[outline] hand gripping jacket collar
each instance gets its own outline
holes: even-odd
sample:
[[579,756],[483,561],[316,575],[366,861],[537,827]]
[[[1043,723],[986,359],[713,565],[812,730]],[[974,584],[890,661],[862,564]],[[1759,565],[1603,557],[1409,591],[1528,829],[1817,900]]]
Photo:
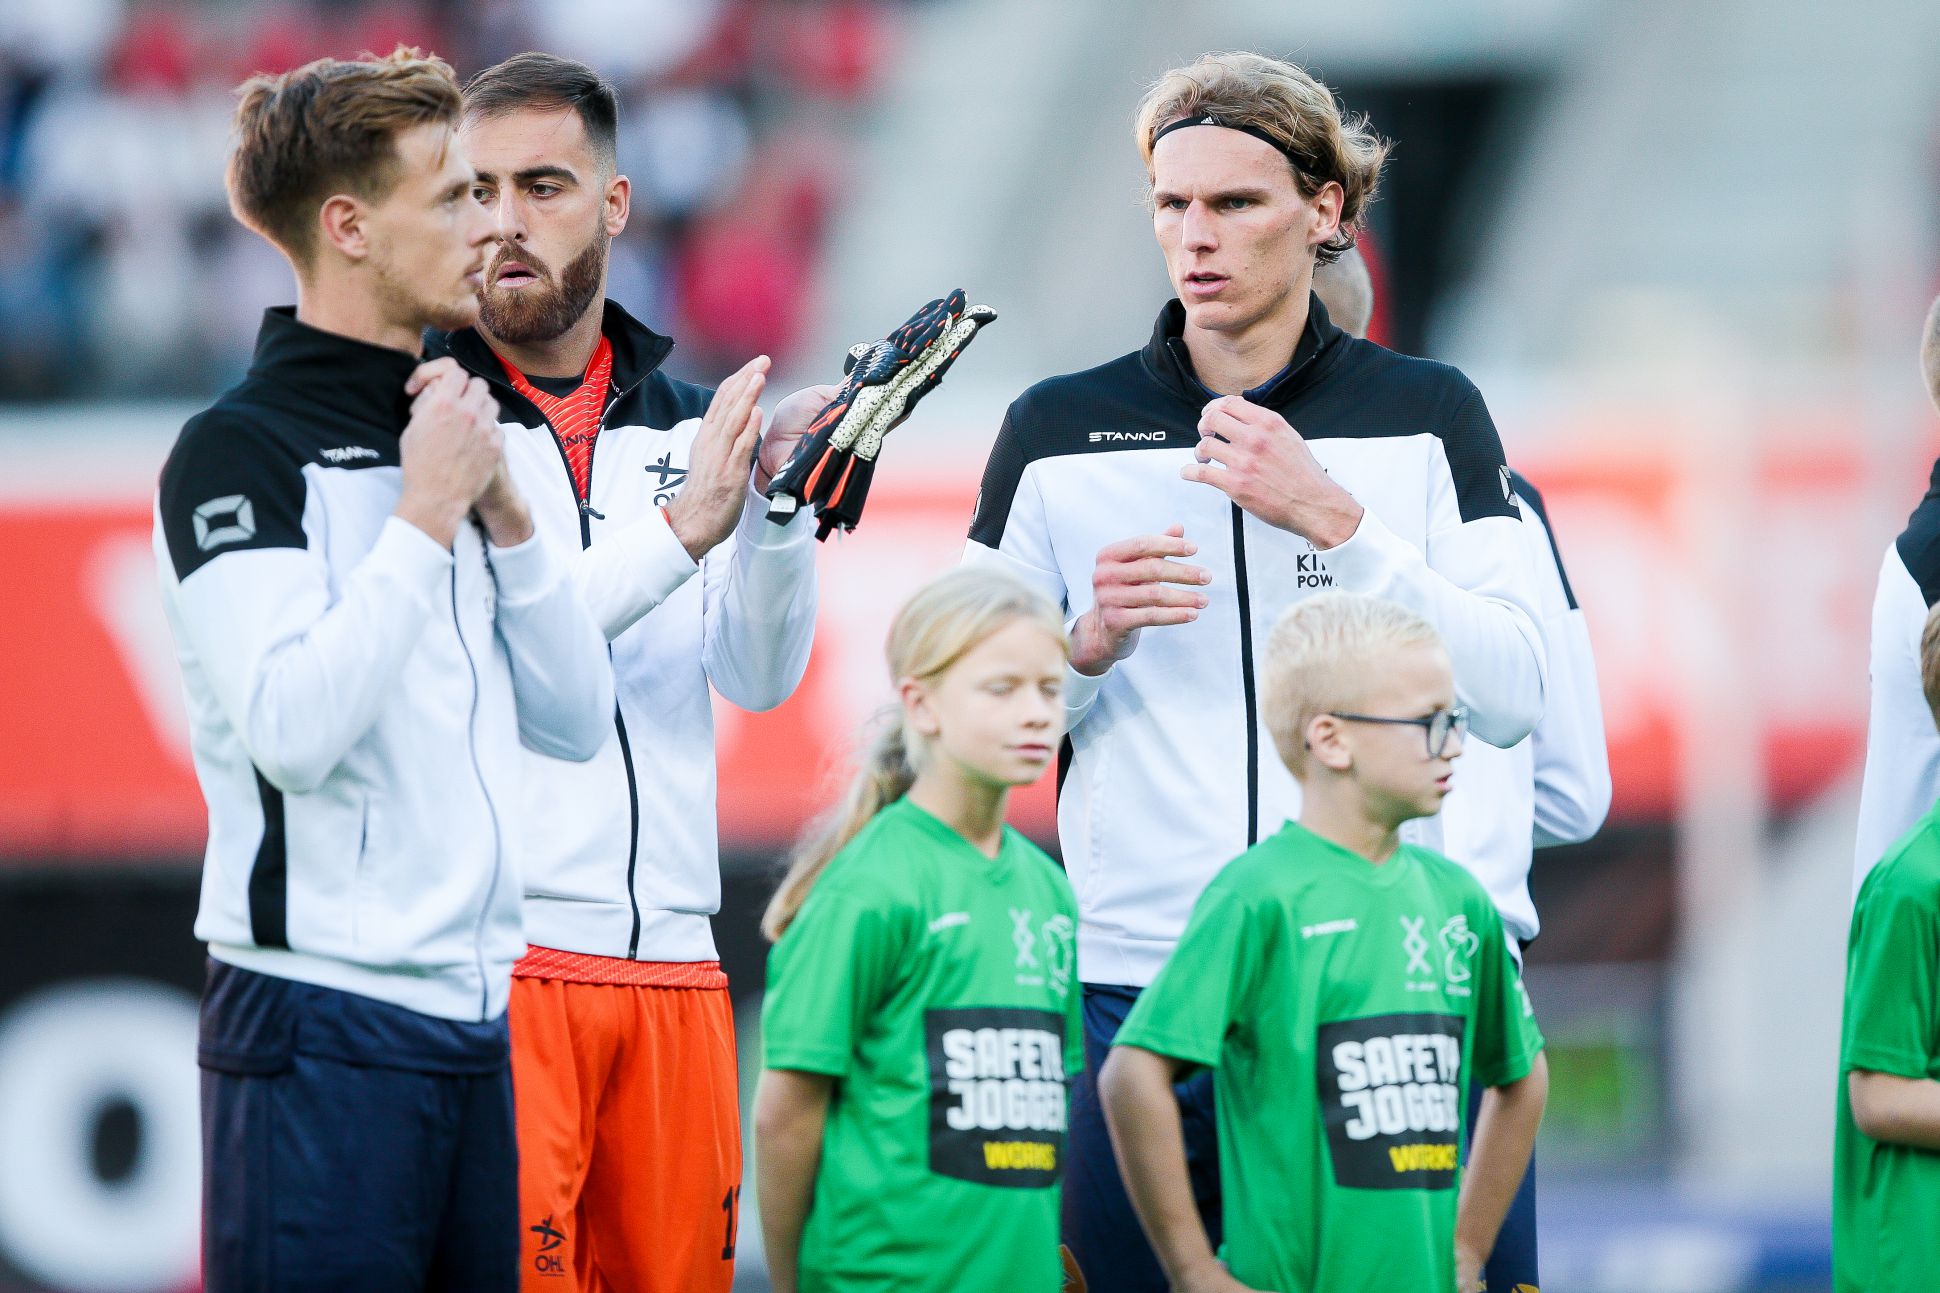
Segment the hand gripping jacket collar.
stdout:
[[836,397],[821,410],[791,457],[768,487],[769,520],[783,525],[805,505],[813,508],[818,518],[817,540],[824,540],[833,529],[853,530],[858,523],[883,440],[941,380],[953,362],[984,325],[998,317],[989,306],[967,307],[964,290],[959,289],[920,308],[907,322],[883,340],[851,347],[845,365],[845,380]]

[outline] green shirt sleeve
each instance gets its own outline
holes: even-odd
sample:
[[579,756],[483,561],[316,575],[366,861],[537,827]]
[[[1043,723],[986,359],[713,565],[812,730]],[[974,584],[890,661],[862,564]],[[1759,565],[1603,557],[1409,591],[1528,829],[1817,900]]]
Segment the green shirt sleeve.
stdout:
[[1154,982],[1140,994],[1113,1044],[1128,1045],[1207,1067],[1217,1066],[1229,1031],[1237,1021],[1250,1017],[1247,1003],[1258,968],[1256,957],[1255,913],[1243,899],[1214,883],[1196,903],[1180,941]]
[[763,1058],[766,1068],[798,1070],[843,1077],[850,1073],[862,1035],[892,986],[908,940],[906,910],[896,905],[865,901],[859,895],[832,889],[814,892],[770,953],[766,993],[762,1011]]
[[1472,931],[1479,936],[1476,961],[1471,1078],[1482,1086],[1503,1086],[1527,1076],[1544,1044],[1520,974],[1507,945],[1505,932],[1493,903],[1478,891],[1478,900],[1468,908]]
[[1933,1042],[1936,1032],[1936,948],[1940,943],[1940,912],[1936,912],[1936,896],[1923,886],[1909,885],[1882,866],[1869,875],[1856,904],[1850,932],[1840,1070],[1862,1069],[1917,1079],[1928,1077],[1933,1065]]

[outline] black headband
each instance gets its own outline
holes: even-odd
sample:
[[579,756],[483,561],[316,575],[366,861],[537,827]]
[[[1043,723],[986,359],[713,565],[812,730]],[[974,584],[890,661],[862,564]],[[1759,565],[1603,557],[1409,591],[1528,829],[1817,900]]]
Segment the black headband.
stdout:
[[1326,169],[1305,157],[1264,130],[1249,124],[1224,121],[1209,112],[1175,120],[1155,132],[1152,143],[1155,149],[1157,142],[1173,131],[1193,126],[1212,126],[1239,131],[1262,141],[1287,158],[1296,169],[1317,182],[1324,183],[1332,178]]

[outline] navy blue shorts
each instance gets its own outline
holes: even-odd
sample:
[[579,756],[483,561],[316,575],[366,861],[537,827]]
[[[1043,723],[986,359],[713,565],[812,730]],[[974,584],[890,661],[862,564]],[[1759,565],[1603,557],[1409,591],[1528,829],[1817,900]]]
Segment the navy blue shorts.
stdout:
[[[1070,1109],[1070,1149],[1063,1186],[1062,1237],[1092,1293],[1169,1293],[1168,1281],[1148,1242],[1121,1179],[1097,1093],[1097,1076],[1112,1042],[1138,996],[1138,988],[1085,984],[1083,990],[1085,1066],[1074,1084]],[[1196,1201],[1215,1251],[1223,1234],[1212,1070],[1200,1069],[1177,1087],[1189,1172]]]
[[515,1293],[519,1284],[517,1168],[506,1022],[466,1023],[435,1019],[362,996],[265,976],[212,961],[201,1013],[204,1286],[208,1293],[358,1289],[370,1293],[434,1290]]

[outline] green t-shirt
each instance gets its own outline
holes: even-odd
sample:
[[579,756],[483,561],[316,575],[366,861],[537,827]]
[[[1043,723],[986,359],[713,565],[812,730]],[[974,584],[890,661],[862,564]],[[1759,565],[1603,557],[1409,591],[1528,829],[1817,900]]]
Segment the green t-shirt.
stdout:
[[1835,1287],[1843,1293],[1931,1290],[1940,1278],[1940,1152],[1873,1140],[1858,1129],[1851,1110],[1847,1073],[1857,1068],[1915,1079],[1940,1079],[1940,808],[1930,813],[1871,870],[1860,888],[1850,926],[1836,1131],[1833,1200]]
[[1080,1000],[1075,974],[1076,903],[1064,874],[1045,854],[1009,828],[994,861],[924,810],[903,799],[883,809],[829,865],[771,955],[762,1023],[765,1067],[827,1074],[839,1078],[829,1110],[821,1163],[801,1252],[802,1293],[870,1289],[970,1293],[1058,1293],[1062,1279],[1058,1239],[1059,1189],[1065,1151],[1067,1081],[1083,1063]]
[[1465,1081],[1501,1086],[1527,1075],[1542,1044],[1492,902],[1470,873],[1436,854],[1406,844],[1379,867],[1291,822],[1222,870],[1197,902],[1173,957],[1139,998],[1115,1042],[1214,1068],[1225,1238],[1220,1255],[1236,1278],[1252,1287],[1290,1293],[1363,1289],[1446,1290],[1455,1285],[1453,1246]]

